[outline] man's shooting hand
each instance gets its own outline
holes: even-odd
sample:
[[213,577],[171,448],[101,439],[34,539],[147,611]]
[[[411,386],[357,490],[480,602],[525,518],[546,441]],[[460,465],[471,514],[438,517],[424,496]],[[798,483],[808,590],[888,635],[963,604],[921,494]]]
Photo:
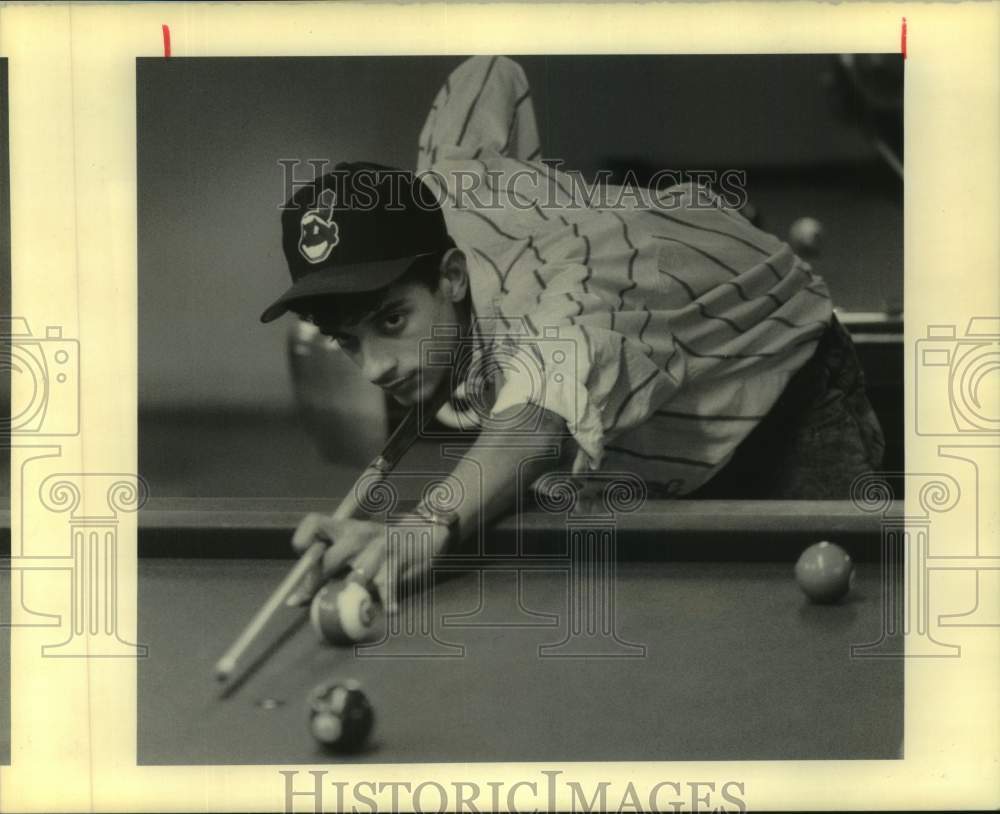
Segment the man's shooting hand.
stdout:
[[[298,606],[308,604],[319,589],[325,582],[349,565],[354,557],[373,544],[385,544],[385,528],[382,523],[357,519],[335,520],[330,514],[310,513],[303,518],[293,535],[292,548],[300,555],[316,542],[324,542],[328,547],[317,567],[307,576],[287,601],[287,605]],[[366,581],[370,581],[375,574],[374,570],[365,573]]]
[[386,528],[380,525],[382,532],[380,537],[371,541],[366,548],[353,559],[351,567],[373,583],[378,591],[387,614],[391,615],[398,611],[396,591],[399,584],[426,575],[430,570],[433,557],[441,553],[449,542],[449,530],[441,525],[429,524],[431,538],[428,548],[404,546],[392,552],[393,556],[388,556]]

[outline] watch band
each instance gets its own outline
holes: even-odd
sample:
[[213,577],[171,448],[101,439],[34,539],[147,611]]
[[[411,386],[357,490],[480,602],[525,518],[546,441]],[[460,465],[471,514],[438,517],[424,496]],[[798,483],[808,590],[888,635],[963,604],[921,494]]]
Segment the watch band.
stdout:
[[413,513],[426,521],[436,525],[442,526],[447,528],[449,532],[449,539],[455,539],[458,534],[459,519],[457,514],[453,512],[437,512],[421,500],[413,509]]

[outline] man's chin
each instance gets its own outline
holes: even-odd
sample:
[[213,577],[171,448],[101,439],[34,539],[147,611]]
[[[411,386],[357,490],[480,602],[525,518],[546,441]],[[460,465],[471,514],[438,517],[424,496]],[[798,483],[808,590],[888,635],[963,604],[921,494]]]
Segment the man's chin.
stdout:
[[400,405],[406,407],[412,407],[425,400],[422,390],[414,388],[405,392],[397,393],[390,393],[391,397]]
[[391,398],[395,400],[397,404],[406,407],[410,407],[416,405],[416,400],[412,394],[400,394],[390,393]]
[[387,391],[392,398],[400,405],[406,407],[412,407],[428,399],[434,392],[435,383],[425,379],[423,380],[414,382],[408,387],[398,392]]

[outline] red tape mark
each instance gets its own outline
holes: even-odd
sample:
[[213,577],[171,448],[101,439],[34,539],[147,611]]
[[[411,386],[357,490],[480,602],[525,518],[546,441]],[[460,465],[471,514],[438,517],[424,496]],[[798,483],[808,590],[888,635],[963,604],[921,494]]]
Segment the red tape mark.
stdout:
[[907,25],[906,18],[902,17],[901,34],[901,51],[903,59],[905,60],[907,56]]
[[168,25],[164,24],[161,25],[165,58],[169,58],[171,55],[171,47],[170,30]]

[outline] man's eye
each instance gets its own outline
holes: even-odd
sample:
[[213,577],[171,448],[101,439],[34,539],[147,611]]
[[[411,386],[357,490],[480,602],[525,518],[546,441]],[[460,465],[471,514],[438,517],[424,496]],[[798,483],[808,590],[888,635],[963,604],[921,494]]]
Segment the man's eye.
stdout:
[[387,315],[384,319],[383,324],[387,330],[394,331],[400,330],[405,325],[405,315],[401,313],[398,312]]

